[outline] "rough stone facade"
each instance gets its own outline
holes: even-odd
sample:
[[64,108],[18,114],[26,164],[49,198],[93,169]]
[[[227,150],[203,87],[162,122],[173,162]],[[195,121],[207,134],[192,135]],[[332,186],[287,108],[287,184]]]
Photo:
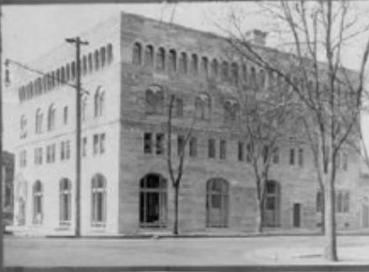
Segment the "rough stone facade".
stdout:
[[[170,93],[182,98],[183,114],[174,118],[173,152],[177,152],[177,136],[185,134],[194,117],[198,96],[210,102],[207,116],[194,123],[192,136],[197,139],[197,155],[186,157],[184,174],[180,191],[179,227],[181,232],[226,231],[253,232],[256,225],[255,185],[251,169],[246,162],[238,159],[238,142],[243,141],[236,122],[224,122],[224,103],[235,98],[236,85],[210,76],[211,62],[216,57],[220,71],[222,62],[229,61],[229,72],[234,61],[241,70],[242,63],[227,48],[227,42],[218,36],[129,14],[123,13],[82,36],[90,45],[82,50],[87,53],[108,44],[112,45],[113,61],[108,65],[93,72],[86,72],[82,78],[83,89],[88,90],[87,114],[83,126],[83,137],[87,137],[87,154],[82,159],[82,235],[105,235],[132,234],[171,230],[173,222],[173,193],[165,160],[167,109]],[[19,114],[28,117],[28,137],[19,140],[16,150],[16,184],[21,188],[15,197],[25,202],[24,221],[16,219],[14,230],[34,234],[74,234],[75,128],[75,93],[72,87],[62,84],[20,103]],[[302,141],[293,138],[280,145],[279,163],[272,166],[270,178],[276,182],[278,189],[276,201],[274,228],[316,230],[320,221],[316,206],[318,188],[309,148]],[[355,209],[355,192],[359,176],[358,159],[354,154],[348,153],[348,167],[338,171],[336,188],[349,193],[348,210],[337,214],[338,228],[351,229],[359,226]],[[56,129],[50,132],[34,133],[35,111],[42,105],[46,118],[47,108],[52,102],[56,107]],[[72,180],[70,216],[68,224],[60,224],[60,199],[59,182],[64,178]],[[73,59],[73,48],[64,45],[59,51],[44,57],[38,63],[38,67],[51,70]],[[43,182],[43,223],[33,224],[35,203],[32,187],[36,179]],[[33,152],[36,147],[45,147],[51,143],[56,143],[56,159],[54,163],[34,164]],[[102,202],[95,207],[92,184],[96,174],[102,175],[106,181]],[[147,91],[153,89],[153,96],[159,95],[162,103],[156,114],[148,114]],[[94,135],[105,133],[105,146],[103,154],[93,154]],[[164,185],[158,194],[158,187],[147,187],[147,193],[143,193],[144,177],[151,174],[155,177],[155,182],[164,180]],[[103,115],[96,117],[94,111],[96,107],[95,94],[99,90],[105,90]],[[60,142],[63,138],[71,142],[71,157],[65,161],[60,160]],[[209,182],[215,180],[222,184],[222,195],[208,196]],[[187,53],[187,74],[179,71],[181,52]],[[164,133],[164,154],[156,154],[158,147],[156,136]],[[145,151],[145,133],[151,133],[151,153]],[[209,158],[209,139],[215,139],[215,158]],[[92,223],[93,208],[103,209],[104,216],[97,215],[97,224]],[[27,166],[20,166],[19,153],[27,151]],[[160,61],[159,48],[165,52],[164,69],[156,68]],[[69,122],[63,125],[63,105],[68,105]],[[300,147],[304,149],[303,162],[301,166],[297,163],[297,151]],[[295,149],[296,162],[290,166],[289,157],[291,147]],[[220,158],[220,141],[225,141],[225,158]],[[152,49],[152,65],[146,62],[145,54]],[[197,73],[192,65],[193,53],[197,56]],[[20,209],[19,204],[15,206],[15,215],[19,217]],[[243,83],[240,72],[236,82]],[[175,70],[170,56],[175,56]],[[248,72],[252,66],[247,64]],[[150,227],[142,223],[151,223]]]

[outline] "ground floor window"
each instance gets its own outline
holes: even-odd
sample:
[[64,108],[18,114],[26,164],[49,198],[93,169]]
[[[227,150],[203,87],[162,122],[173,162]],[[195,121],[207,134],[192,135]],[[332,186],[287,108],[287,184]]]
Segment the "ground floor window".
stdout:
[[60,194],[60,224],[63,225],[69,225],[71,220],[71,183],[69,179],[63,178],[60,182],[59,186]]
[[104,176],[100,174],[96,174],[92,179],[92,204],[91,206],[92,210],[91,219],[92,226],[105,226],[106,220],[106,213],[107,209],[106,200],[107,200],[106,193],[106,180]]
[[140,223],[140,227],[166,227],[167,217],[167,181],[161,175],[157,174],[148,174],[140,180],[140,205],[139,209],[140,217],[139,216]]
[[207,189],[206,212],[207,215],[206,220],[206,227],[228,227],[228,191],[229,189],[228,182],[219,178],[215,178],[217,179],[212,179],[207,182]]
[[33,223],[36,224],[41,224],[43,220],[43,205],[42,207],[43,201],[43,191],[42,184],[39,180],[35,182],[33,186]]

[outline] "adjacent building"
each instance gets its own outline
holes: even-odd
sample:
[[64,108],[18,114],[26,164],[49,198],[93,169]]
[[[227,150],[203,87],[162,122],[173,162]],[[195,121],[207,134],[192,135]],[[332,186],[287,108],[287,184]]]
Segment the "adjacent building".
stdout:
[[[180,192],[180,228],[181,232],[230,231],[253,232],[256,224],[255,186],[252,170],[248,166],[247,145],[239,130],[239,107],[236,94],[237,87],[243,85],[249,88],[256,83],[268,88],[268,75],[258,68],[234,55],[227,54],[231,49],[224,38],[211,34],[130,14],[121,13],[80,36],[90,44],[82,47],[81,61],[83,94],[82,101],[82,161],[81,212],[82,235],[125,235],[170,230],[173,222],[173,192],[168,174],[166,160],[166,126],[169,95],[175,93],[173,152],[182,144],[184,135],[195,115],[196,121],[186,151],[186,165]],[[45,72],[45,76],[19,71],[19,83],[15,90],[19,95],[19,137],[16,148],[14,230],[24,233],[58,235],[74,234],[75,225],[75,138],[76,117],[75,92],[76,66],[73,46],[65,44],[30,65]],[[271,228],[316,230],[321,223],[320,206],[321,197],[313,166],[311,151],[302,139],[293,135],[281,144],[275,157],[266,194],[265,225]],[[341,154],[337,178],[337,220],[339,229],[352,229],[361,227],[355,198],[359,173],[359,157],[345,149]],[[265,36],[261,34],[256,40],[262,42]]]

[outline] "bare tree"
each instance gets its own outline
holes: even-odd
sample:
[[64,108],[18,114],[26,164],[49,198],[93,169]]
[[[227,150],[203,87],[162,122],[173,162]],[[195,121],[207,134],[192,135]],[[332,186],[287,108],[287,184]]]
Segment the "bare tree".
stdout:
[[312,137],[315,148],[311,148],[315,155],[317,176],[321,179],[324,194],[325,238],[326,236],[325,256],[328,260],[337,261],[335,202],[335,187],[337,154],[345,147],[347,139],[358,121],[362,99],[364,77],[369,53],[369,39],[364,43],[359,71],[354,72],[343,67],[342,56],[347,42],[369,28],[357,26],[358,16],[352,15],[353,9],[348,1],[281,1],[276,4],[266,5],[262,7],[278,21],[278,27],[286,32],[280,31],[288,40],[283,44],[292,50],[288,53],[284,53],[261,46],[253,46],[247,39],[240,24],[242,17],[232,16],[234,30],[230,32],[230,42],[243,56],[255,65],[274,72],[284,80],[299,100],[301,105],[301,111],[305,112],[306,120],[306,128]]
[[168,138],[167,141],[167,162],[168,170],[174,192],[174,215],[173,234],[178,236],[179,232],[178,224],[179,222],[179,194],[181,181],[183,176],[185,157],[186,152],[185,151],[188,142],[192,134],[193,126],[193,122],[187,130],[184,137],[178,142],[178,159],[176,163],[174,158],[173,160],[172,145],[172,141],[173,119],[173,114],[174,104],[176,100],[176,96],[171,93],[168,110],[167,131]]

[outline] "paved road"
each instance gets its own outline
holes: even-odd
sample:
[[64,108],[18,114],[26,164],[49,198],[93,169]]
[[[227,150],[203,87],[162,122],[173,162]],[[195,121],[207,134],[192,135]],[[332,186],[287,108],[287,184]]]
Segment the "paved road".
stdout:
[[[283,236],[279,237],[222,238],[199,238],[131,239],[97,239],[31,238],[7,237],[5,241],[5,266],[120,266],[163,265],[231,265],[266,264],[322,264],[326,263],[321,258],[324,240],[319,236]],[[369,236],[343,236],[338,238],[339,254],[344,263],[369,264]]]

